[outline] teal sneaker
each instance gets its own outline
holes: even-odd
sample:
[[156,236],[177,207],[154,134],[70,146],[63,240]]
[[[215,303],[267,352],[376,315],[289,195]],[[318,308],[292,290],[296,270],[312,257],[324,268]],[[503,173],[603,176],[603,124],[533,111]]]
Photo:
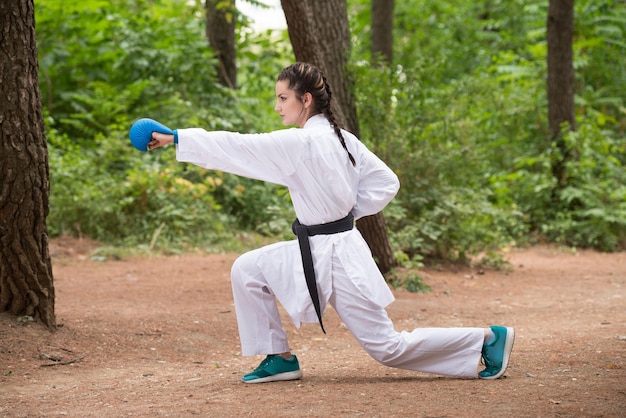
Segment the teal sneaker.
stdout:
[[489,345],[485,344],[482,349],[482,355],[486,368],[479,373],[479,377],[483,379],[496,379],[503,375],[507,367],[515,336],[513,328],[498,326],[490,326],[496,337],[494,341]]
[[302,378],[302,373],[299,367],[299,363],[297,357],[293,354],[292,359],[287,360],[278,355],[268,355],[253,372],[250,373],[243,376],[242,381],[245,383],[260,383],[276,381],[296,380]]

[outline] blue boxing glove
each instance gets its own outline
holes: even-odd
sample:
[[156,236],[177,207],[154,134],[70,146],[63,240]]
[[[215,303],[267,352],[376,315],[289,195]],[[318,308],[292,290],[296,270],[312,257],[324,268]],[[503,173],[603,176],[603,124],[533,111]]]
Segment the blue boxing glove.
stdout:
[[156,132],[175,135],[175,131],[174,131],[162,124],[152,119],[146,118],[142,118],[133,123],[129,133],[131,144],[138,150],[144,152],[148,151],[148,145],[152,140],[152,132]]

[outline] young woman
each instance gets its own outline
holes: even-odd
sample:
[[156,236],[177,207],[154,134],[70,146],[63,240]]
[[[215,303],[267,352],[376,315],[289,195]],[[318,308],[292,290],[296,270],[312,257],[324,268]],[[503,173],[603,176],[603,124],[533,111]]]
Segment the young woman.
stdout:
[[297,328],[304,322],[319,322],[323,331],[322,314],[327,304],[332,305],[351,333],[371,357],[386,366],[458,377],[476,377],[481,355],[486,366],[477,376],[486,379],[496,379],[505,372],[514,340],[514,329],[500,326],[485,328],[419,328],[409,332],[396,332],[384,308],[395,299],[374,261],[368,246],[354,225],[354,220],[380,212],[397,193],[400,183],[392,170],[371,152],[352,134],[339,128],[331,111],[331,90],[324,75],[313,65],[299,62],[285,68],[278,77],[276,85],[276,110],[286,126],[299,126],[262,134],[244,134],[220,131],[209,132],[198,128],[176,130],[171,134],[159,133],[155,126],[148,149],[176,143],[176,160],[286,186],[290,192],[297,218],[293,227],[297,240],[272,244],[244,254],[237,259],[232,267],[232,286],[243,356],[268,355],[255,370],[242,377],[245,383],[255,383],[299,379],[302,375],[297,358],[292,353],[279,315],[277,300],[281,303]]

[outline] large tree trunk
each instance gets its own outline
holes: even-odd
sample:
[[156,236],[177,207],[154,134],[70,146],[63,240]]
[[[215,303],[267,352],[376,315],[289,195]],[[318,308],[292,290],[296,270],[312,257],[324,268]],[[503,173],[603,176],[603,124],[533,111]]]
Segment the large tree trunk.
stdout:
[[8,311],[15,315],[28,315],[40,320],[49,327],[54,328],[56,324],[54,309],[55,296],[46,222],[49,209],[49,182],[48,159],[38,82],[38,65],[33,0],[5,0],[0,3],[0,246],[0,312]]
[[[350,34],[345,0],[327,1],[303,0],[281,0],[288,27],[288,31],[296,60],[310,63],[319,67],[326,75],[335,98],[332,110],[336,117],[338,124],[359,137],[359,130],[356,109],[352,92],[352,82],[346,69],[350,45]],[[379,214],[362,218],[357,221],[357,226],[367,242],[381,271],[386,274],[395,264],[383,216]]]
[[548,75],[547,85],[548,95],[548,112],[550,129],[552,138],[557,144],[562,154],[562,158],[553,162],[552,171],[557,181],[557,189],[565,186],[567,179],[566,166],[567,162],[572,156],[572,152],[563,139],[561,133],[561,127],[564,122],[568,122],[570,130],[575,130],[575,118],[574,95],[575,79],[573,63],[574,0],[550,0],[547,21],[547,35],[548,53],[547,57]]
[[234,90],[237,86],[236,50],[235,37],[235,0],[206,0],[206,33],[209,43],[216,53],[218,61],[218,66],[217,71],[220,83]]
[[352,85],[346,67],[350,46],[350,35],[345,0],[329,1],[301,0],[281,0],[288,27],[288,31],[296,60],[313,64],[319,67],[325,74],[332,89],[334,100],[332,110],[341,126],[358,136],[359,132],[358,123],[352,90]]

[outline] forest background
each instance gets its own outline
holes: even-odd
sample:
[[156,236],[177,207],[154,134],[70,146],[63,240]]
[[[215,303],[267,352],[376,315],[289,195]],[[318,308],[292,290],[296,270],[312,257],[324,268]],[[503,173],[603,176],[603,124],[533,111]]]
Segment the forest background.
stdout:
[[[503,262],[499,252],[508,247],[545,242],[612,252],[626,247],[626,2],[579,0],[575,4],[574,64],[576,83],[576,130],[564,130],[563,136],[575,158],[568,159],[566,184],[556,184],[551,162],[563,157],[548,128],[546,23],[548,2],[535,0],[473,2],[410,0],[395,3],[393,62],[389,67],[372,66],[369,50],[370,13],[369,0],[347,0],[352,48],[348,71],[354,82],[361,139],[399,175],[402,186],[399,195],[384,211],[397,262],[414,267],[430,257],[465,262],[480,255],[480,261],[496,266]],[[254,30],[245,14],[236,15],[238,89],[228,89],[218,82],[214,55],[206,37],[203,1],[157,0],[37,0],[36,29],[39,50],[40,82],[50,162],[51,194],[48,228],[52,237],[66,234],[89,237],[105,244],[95,254],[106,258],[111,251],[158,251],[163,253],[237,251],[280,239],[292,239],[291,224],[294,216],[287,192],[282,187],[176,162],[171,148],[141,154],[130,145],[127,132],[135,119],[149,116],[173,128],[192,127],[253,133],[284,128],[274,110],[274,86],[277,73],[294,60],[286,29]]]

